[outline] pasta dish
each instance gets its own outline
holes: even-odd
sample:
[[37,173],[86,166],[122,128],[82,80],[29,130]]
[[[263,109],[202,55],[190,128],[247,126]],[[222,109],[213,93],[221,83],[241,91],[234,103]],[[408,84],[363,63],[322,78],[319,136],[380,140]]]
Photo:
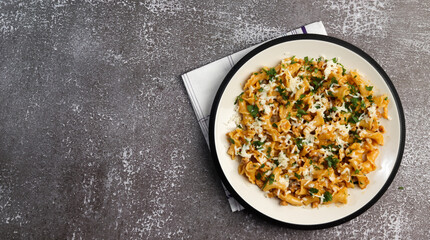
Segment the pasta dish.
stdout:
[[292,205],[296,206],[307,205],[317,207],[322,204],[338,203],[347,204],[348,188],[358,187],[364,189],[370,183],[367,174],[377,169],[375,162],[379,152],[378,146],[384,144],[384,128],[379,121],[382,117],[388,119],[388,98],[386,94],[374,95],[374,87],[356,71],[347,71],[337,58],[329,59],[320,58],[315,59],[307,57],[300,59],[293,56],[283,60],[274,68],[263,67],[260,71],[252,73],[244,85],[242,93],[235,99],[235,109],[238,115],[235,129],[227,134],[229,144],[228,153],[232,159],[240,160],[238,172],[260,188],[269,197],[278,197],[281,205]]

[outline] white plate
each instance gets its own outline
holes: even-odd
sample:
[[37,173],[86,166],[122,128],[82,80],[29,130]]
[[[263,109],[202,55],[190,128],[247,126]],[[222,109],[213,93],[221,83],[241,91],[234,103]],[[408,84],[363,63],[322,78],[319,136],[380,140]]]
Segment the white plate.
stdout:
[[[405,129],[404,116],[399,97],[390,79],[380,66],[368,55],[358,48],[341,40],[325,36],[307,34],[309,35],[296,35],[279,38],[266,43],[253,50],[237,63],[225,78],[218,91],[212,107],[210,123],[210,145],[217,170],[223,182],[237,200],[245,207],[273,220],[284,223],[289,227],[309,229],[321,228],[334,226],[350,220],[362,213],[374,204],[383,194],[391,183],[400,165],[405,139]],[[322,55],[327,59],[337,57],[346,69],[352,70],[356,69],[374,86],[375,94],[387,93],[390,101],[388,109],[391,120],[380,120],[387,131],[384,135],[385,145],[380,148],[380,154],[377,159],[377,169],[368,175],[370,182],[366,189],[349,189],[348,203],[344,205],[338,205],[332,204],[313,209],[309,207],[281,206],[277,198],[266,198],[263,193],[257,186],[252,184],[243,176],[238,174],[239,161],[231,159],[227,152],[229,145],[226,134],[235,128],[235,124],[229,122],[234,113],[234,100],[243,91],[242,87],[252,72],[260,70],[262,66],[272,67],[278,65],[281,59],[294,55],[298,58],[310,57],[315,59]]]

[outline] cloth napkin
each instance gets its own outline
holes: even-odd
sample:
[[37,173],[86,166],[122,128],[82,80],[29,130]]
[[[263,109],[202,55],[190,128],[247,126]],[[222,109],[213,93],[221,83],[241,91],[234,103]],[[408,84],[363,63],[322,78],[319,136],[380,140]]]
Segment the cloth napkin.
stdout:
[[[209,123],[211,107],[218,88],[225,77],[234,65],[244,56],[261,43],[248,48],[218,60],[196,69],[186,73],[181,76],[183,80],[192,104],[193,108],[207,144],[209,145]],[[306,25],[286,33],[284,36],[288,35],[313,33],[314,34],[327,35],[325,28],[321,21]],[[231,195],[225,187],[223,186],[227,196],[232,212],[239,211],[244,209]]]

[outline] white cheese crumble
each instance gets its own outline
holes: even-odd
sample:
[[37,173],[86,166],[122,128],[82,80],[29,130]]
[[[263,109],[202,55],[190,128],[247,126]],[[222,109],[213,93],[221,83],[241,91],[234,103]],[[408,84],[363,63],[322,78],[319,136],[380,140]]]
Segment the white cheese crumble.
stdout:
[[234,113],[231,117],[227,123],[228,124],[233,123],[237,126],[241,124],[240,123],[242,119],[241,114],[240,114],[238,109],[238,105],[235,105],[234,109]]
[[292,77],[291,73],[287,70],[286,69],[282,69],[282,74],[280,75],[284,74],[289,77],[288,84],[288,85],[286,88],[294,94],[295,94],[298,89],[303,85],[303,81],[302,80],[299,76],[293,77]]
[[276,98],[274,97],[276,96],[268,96],[269,91],[275,86],[276,86],[276,83],[272,82],[268,83],[270,84],[262,84],[261,83],[260,88],[263,89],[258,95],[260,100],[260,104],[263,108],[265,114],[270,114],[272,110],[269,104],[269,102]]
[[288,188],[289,186],[289,176],[287,175],[283,176],[280,176],[278,180],[279,184],[283,185],[284,186],[286,187],[284,188]]
[[241,152],[238,154],[242,157],[247,158],[251,158],[252,154],[247,153],[247,150],[249,150],[250,146],[251,145],[245,144],[242,147]]
[[312,105],[308,110],[309,112],[314,113],[319,112],[323,115],[325,114],[323,114],[326,110],[327,109],[326,106],[328,102],[327,98],[323,98],[321,94],[319,95],[314,95],[313,98],[315,101]]
[[333,118],[334,118],[342,113],[342,111],[344,112],[348,112],[348,111],[345,107],[345,102],[341,105],[343,106],[336,106],[336,111],[330,113],[330,117]]
[[376,106],[374,103],[371,107],[367,108],[369,115],[369,117],[373,119],[377,119],[377,113]]
[[268,161],[266,157],[263,155],[262,155],[258,158],[257,159],[260,164],[264,164]]
[[311,165],[311,166],[307,168],[302,172],[304,177],[304,179],[309,181],[313,180],[313,177],[312,177],[314,169],[313,165]]
[[350,130],[351,130],[351,126],[349,124],[345,125],[339,123],[341,122],[336,122],[334,126],[337,131],[339,132],[341,136],[346,136],[348,135]]
[[280,167],[287,168],[289,163],[289,159],[288,158],[284,153],[283,151],[280,151],[278,158],[279,165],[278,166]]

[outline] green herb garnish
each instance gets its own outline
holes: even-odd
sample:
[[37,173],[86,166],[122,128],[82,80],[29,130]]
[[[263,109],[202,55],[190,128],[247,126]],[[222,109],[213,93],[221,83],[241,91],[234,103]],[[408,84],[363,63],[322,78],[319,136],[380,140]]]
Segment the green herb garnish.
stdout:
[[327,160],[328,167],[333,167],[331,168],[336,169],[336,166],[339,161],[340,160],[335,157],[334,158],[332,154],[331,156],[326,157],[325,160],[326,162]]
[[[270,154],[272,150],[271,146],[270,148],[269,146],[266,152],[269,159],[270,157],[271,154]],[[278,163],[277,165],[279,165]],[[276,161],[277,163],[277,160]]]
[[265,72],[269,77],[269,79],[273,78],[276,74],[276,72],[275,68],[272,68],[268,70],[263,69]]
[[295,56],[292,56],[291,59],[291,63],[289,64],[293,64],[298,62],[294,60]]
[[298,117],[296,118],[300,118],[304,115],[307,115],[307,112],[304,110],[300,108],[299,108],[296,115]]
[[285,101],[286,99],[287,101],[288,97],[286,91],[286,89],[281,87],[282,86],[277,86],[276,89]]
[[258,141],[253,141],[252,143],[257,149],[261,149],[262,147],[263,144],[264,146],[264,142]]
[[330,89],[334,84],[338,84],[338,82],[335,77],[332,77],[331,82],[329,86]]
[[261,178],[261,174],[259,171],[256,175],[256,179],[260,180]]
[[253,118],[256,118],[259,112],[259,110],[257,106],[255,105],[249,105],[248,104],[247,109]]
[[273,184],[274,180],[275,181],[274,177],[276,177],[272,174],[271,174],[268,179],[269,184]]
[[294,139],[296,144],[296,145],[299,150],[302,150],[303,148],[303,143],[304,139],[302,138],[296,138]]
[[311,194],[311,195],[316,194],[318,193],[318,189],[314,188],[310,188],[309,191]]
[[243,92],[237,96],[235,100],[234,104],[237,104],[238,101],[242,102],[243,100],[242,95],[245,93]]

